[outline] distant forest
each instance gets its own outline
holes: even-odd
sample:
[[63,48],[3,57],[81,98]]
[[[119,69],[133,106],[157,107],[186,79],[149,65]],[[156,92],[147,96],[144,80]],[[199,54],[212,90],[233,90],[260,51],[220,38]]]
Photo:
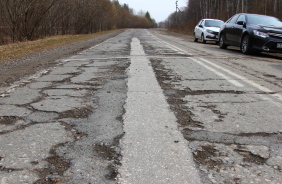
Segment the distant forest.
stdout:
[[206,18],[210,18],[219,19],[225,21],[237,13],[251,13],[267,15],[274,16],[282,20],[282,0],[188,0],[187,3],[187,7],[186,7],[180,11],[175,12],[170,15],[165,22],[162,22],[161,25],[172,30],[184,32],[193,32],[195,26],[201,19]]
[[141,12],[141,15],[135,15],[133,10],[126,4],[121,5],[118,0],[0,0],[0,45],[28,40],[34,40],[54,35],[77,34],[85,34],[98,32],[107,30],[123,28],[150,28],[156,26],[155,20],[151,18],[149,12],[145,13]]

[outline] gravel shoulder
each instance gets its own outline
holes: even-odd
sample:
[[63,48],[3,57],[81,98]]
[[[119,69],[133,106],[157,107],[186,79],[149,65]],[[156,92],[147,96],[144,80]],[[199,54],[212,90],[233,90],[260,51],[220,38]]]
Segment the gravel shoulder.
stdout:
[[112,32],[99,37],[88,40],[77,42],[59,47],[34,54],[21,58],[6,60],[0,63],[0,87],[4,87],[8,86],[15,81],[17,81],[26,76],[34,74],[38,71],[46,68],[54,66],[55,62],[54,61],[58,59],[65,58],[76,54],[84,50],[89,48],[94,45],[96,45],[125,31],[123,30],[118,30],[113,32]]

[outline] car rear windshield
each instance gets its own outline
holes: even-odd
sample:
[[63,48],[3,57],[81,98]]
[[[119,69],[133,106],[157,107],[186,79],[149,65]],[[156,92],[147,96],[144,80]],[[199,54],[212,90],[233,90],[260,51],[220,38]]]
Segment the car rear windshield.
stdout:
[[206,20],[205,23],[205,27],[220,27],[224,22],[223,21],[213,20]]
[[265,16],[257,15],[247,15],[247,18],[248,24],[253,24],[261,26],[272,27],[282,27],[282,22],[278,19],[274,17]]

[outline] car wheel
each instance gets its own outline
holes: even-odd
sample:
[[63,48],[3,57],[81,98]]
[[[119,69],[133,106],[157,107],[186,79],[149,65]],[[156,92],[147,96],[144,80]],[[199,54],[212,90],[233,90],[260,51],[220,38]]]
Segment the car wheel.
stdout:
[[243,38],[241,45],[241,50],[243,54],[249,54],[250,53],[249,42],[249,35],[245,35]]
[[201,41],[204,45],[206,42],[204,39],[204,35],[202,33],[201,37]]
[[196,38],[196,34],[194,32],[194,42],[197,42],[198,40],[198,38]]
[[225,43],[223,33],[220,37],[219,46],[221,49],[226,49],[227,47],[227,45]]

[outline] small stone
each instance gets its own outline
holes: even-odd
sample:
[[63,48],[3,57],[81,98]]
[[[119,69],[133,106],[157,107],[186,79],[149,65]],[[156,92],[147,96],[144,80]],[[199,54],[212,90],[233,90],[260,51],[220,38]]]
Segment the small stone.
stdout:
[[238,168],[233,169],[238,172],[241,170]]
[[217,183],[216,180],[212,179],[211,180],[212,183]]
[[56,182],[56,183],[60,181],[60,179],[55,179],[54,182]]

